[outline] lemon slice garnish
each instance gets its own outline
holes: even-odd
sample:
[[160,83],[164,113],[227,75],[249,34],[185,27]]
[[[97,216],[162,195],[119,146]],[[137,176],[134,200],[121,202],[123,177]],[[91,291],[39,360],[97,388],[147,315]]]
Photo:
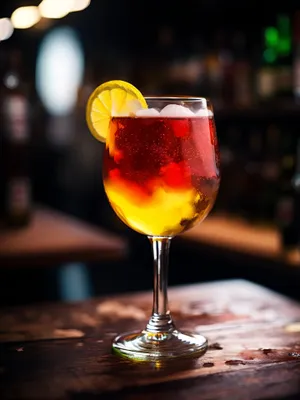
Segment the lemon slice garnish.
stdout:
[[129,116],[134,115],[139,109],[148,108],[147,104],[145,99],[139,90],[131,84],[127,82],[119,80],[111,80],[100,85],[93,91],[88,100],[86,110],[86,118],[89,129],[94,137],[101,142],[105,142],[109,140],[110,124],[112,117],[123,116]]

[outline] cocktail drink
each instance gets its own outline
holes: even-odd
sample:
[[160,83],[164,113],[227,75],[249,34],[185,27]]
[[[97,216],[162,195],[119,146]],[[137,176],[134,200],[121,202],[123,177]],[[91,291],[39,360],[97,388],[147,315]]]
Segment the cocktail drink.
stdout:
[[217,192],[219,180],[215,130],[212,116],[182,117],[138,116],[136,117],[116,117],[112,119],[110,128],[115,138],[113,146],[108,145],[104,157],[104,186],[110,202],[114,210],[121,220],[133,229],[145,235],[172,237],[191,227],[205,218],[213,205]]
[[99,139],[106,142],[103,164],[103,173],[104,187],[111,206],[122,221],[136,231],[147,236],[152,244],[154,260],[154,283],[153,312],[145,329],[141,332],[126,333],[119,336],[113,341],[113,349],[121,355],[140,360],[151,360],[204,354],[207,347],[207,340],[201,335],[179,332],[175,326],[168,308],[167,295],[167,274],[169,247],[172,238],[200,222],[207,216],[215,201],[219,186],[219,157],[213,112],[210,103],[204,98],[180,97],[143,97],[139,91],[126,82],[112,81],[102,85],[91,95],[87,109],[87,119],[92,133]]

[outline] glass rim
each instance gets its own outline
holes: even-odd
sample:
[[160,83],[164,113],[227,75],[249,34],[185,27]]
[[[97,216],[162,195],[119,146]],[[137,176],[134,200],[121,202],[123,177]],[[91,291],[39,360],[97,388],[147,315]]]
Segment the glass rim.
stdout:
[[170,96],[164,95],[153,96],[149,95],[151,96],[144,96],[144,97],[146,101],[149,100],[168,101],[172,101],[193,102],[206,102],[210,103],[210,99],[205,97],[190,96],[178,95],[179,96],[175,95]]

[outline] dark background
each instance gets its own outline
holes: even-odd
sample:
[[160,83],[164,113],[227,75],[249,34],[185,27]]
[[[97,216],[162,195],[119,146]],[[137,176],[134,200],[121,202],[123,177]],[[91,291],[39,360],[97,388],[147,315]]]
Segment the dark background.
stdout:
[[[130,251],[127,260],[121,263],[82,266],[91,285],[89,294],[94,295],[152,288],[151,250],[146,238],[131,231],[120,222],[109,207],[101,182],[101,163],[102,145],[92,138],[86,127],[84,113],[85,99],[92,88],[109,79],[124,79],[135,85],[145,94],[180,93],[211,97],[215,106],[215,114],[222,159],[222,181],[220,194],[213,212],[227,212],[240,215],[253,223],[277,224],[275,209],[280,193],[280,166],[282,155],[282,144],[286,137],[291,137],[291,147],[295,153],[299,129],[299,106],[293,83],[284,93],[272,89],[268,97],[261,96],[257,80],[258,74],[278,71],[285,66],[292,76],[297,61],[296,12],[300,8],[297,1],[282,2],[277,6],[267,1],[246,1],[240,2],[216,0],[194,1],[108,1],[92,0],[90,6],[84,11],[70,14],[60,20],[49,21],[47,26],[41,24],[26,30],[16,30],[10,39],[0,42],[0,66],[2,75],[6,68],[6,60],[12,49],[19,49],[22,54],[22,76],[27,86],[33,112],[32,130],[31,167],[30,175],[33,187],[33,203],[44,204],[126,237],[130,243]],[[85,75],[79,91],[86,87],[85,95],[70,118],[70,136],[63,146],[55,144],[47,134],[46,129],[51,120],[40,101],[35,84],[36,62],[41,43],[46,34],[59,25],[75,29],[83,47],[85,60]],[[253,280],[297,298],[300,285],[288,271],[247,257],[235,258],[231,254],[212,251],[204,247],[186,245],[176,238],[172,246],[170,278],[171,285],[210,280],[240,277]],[[55,300],[61,298],[56,289],[57,265],[51,269],[20,269],[16,280],[16,271],[4,271],[0,279],[5,289],[4,302],[17,302]],[[241,80],[232,89],[226,76],[217,88],[209,85],[205,73],[193,79],[184,76],[171,78],[176,65],[186,65],[191,60],[197,60],[199,69],[204,68],[210,59],[224,64],[228,77],[235,76],[238,64],[247,70],[247,104],[240,102]],[[277,25],[278,16],[283,14],[289,18],[291,51],[268,64],[263,56],[266,46],[264,39],[265,27]],[[2,1],[0,5],[0,17],[9,17],[16,7],[26,5],[39,5],[36,1]],[[277,165],[277,178],[271,182],[263,176],[267,161]],[[256,156],[260,171],[255,180],[256,185],[253,190],[253,178],[248,167]],[[251,138],[258,133],[261,143],[259,154],[251,153]],[[279,130],[279,140],[267,132],[274,126]],[[20,285],[25,280],[29,286]],[[77,152],[84,147],[86,152]]]

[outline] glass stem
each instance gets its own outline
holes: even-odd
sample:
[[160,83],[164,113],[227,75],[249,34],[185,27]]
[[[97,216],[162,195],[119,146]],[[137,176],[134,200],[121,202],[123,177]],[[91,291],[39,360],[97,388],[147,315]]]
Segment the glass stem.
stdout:
[[172,332],[175,328],[168,306],[168,297],[167,293],[168,287],[168,273],[169,253],[171,238],[169,237],[148,237],[152,245],[154,264],[154,276],[153,299],[153,304],[152,315],[145,330],[150,333],[167,333]]

